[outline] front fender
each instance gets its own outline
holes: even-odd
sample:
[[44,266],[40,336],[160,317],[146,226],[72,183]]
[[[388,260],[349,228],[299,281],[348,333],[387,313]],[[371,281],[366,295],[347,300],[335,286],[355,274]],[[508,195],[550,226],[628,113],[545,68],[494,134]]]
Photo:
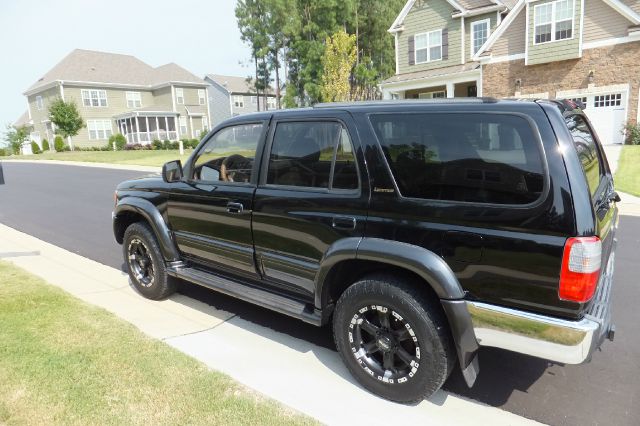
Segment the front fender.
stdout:
[[122,217],[124,213],[129,212],[135,213],[143,217],[148,223],[157,239],[165,261],[175,261],[180,260],[180,256],[170,231],[160,212],[154,204],[149,201],[142,198],[134,197],[127,197],[118,201],[113,214],[113,221],[114,231],[117,237],[118,222]]

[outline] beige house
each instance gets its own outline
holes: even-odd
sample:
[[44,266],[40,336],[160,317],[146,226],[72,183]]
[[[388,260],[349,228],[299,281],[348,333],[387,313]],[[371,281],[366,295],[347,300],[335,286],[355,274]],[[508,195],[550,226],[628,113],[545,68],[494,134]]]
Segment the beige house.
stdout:
[[384,98],[420,98],[470,96],[568,98],[580,100],[604,143],[621,143],[624,137],[621,131],[624,124],[638,122],[640,95],[640,0],[409,0],[389,30],[394,35],[396,44],[396,74],[381,84]]
[[55,137],[55,129],[49,118],[48,106],[57,98],[75,102],[87,126],[68,142],[71,146],[84,147],[105,145],[112,134],[121,133],[127,138],[128,143],[148,144],[155,139],[177,140],[183,138],[198,138],[202,131],[209,129],[211,123],[208,103],[207,84],[201,79],[173,63],[154,68],[132,56],[78,49],[73,51],[24,92],[28,102],[28,123],[32,128],[31,139],[41,144],[41,139],[46,138],[50,141]]

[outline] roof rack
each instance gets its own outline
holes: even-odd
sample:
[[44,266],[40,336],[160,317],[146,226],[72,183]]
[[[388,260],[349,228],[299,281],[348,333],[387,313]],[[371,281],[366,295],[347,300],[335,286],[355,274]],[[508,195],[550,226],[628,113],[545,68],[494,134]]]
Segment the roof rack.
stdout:
[[353,101],[349,102],[337,102],[319,103],[314,105],[313,108],[326,108],[347,107],[370,106],[400,105],[403,104],[438,104],[461,103],[493,103],[497,102],[497,99],[492,97],[483,97],[471,98],[460,97],[456,98],[446,98],[424,99],[408,99],[386,100]]

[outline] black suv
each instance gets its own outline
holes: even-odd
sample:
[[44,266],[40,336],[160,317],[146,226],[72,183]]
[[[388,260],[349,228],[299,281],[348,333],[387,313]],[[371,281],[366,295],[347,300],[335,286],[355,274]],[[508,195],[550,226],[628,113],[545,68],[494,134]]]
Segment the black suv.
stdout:
[[352,374],[369,390],[393,401],[410,402],[427,397],[439,389],[457,363],[470,387],[479,371],[477,352],[480,346],[498,347],[571,365],[586,361],[606,337],[614,338],[609,309],[613,269],[618,198],[602,147],[582,110],[572,101],[527,101],[483,99],[455,99],[438,101],[403,101],[322,105],[307,109],[271,111],[232,118],[208,133],[183,167],[178,160],[164,165],[162,176],[127,181],[118,186],[113,221],[116,240],[121,243],[132,282],[142,295],[151,299],[164,299],[174,291],[176,277],[246,300],[319,326],[332,322],[336,346]]

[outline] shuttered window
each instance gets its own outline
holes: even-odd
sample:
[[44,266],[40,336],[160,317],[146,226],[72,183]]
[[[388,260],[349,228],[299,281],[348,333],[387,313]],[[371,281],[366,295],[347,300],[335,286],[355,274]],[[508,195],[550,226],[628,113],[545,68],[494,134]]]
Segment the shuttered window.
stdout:
[[443,30],[436,30],[430,32],[418,34],[414,36],[415,56],[414,64],[417,64],[439,60],[443,59]]

